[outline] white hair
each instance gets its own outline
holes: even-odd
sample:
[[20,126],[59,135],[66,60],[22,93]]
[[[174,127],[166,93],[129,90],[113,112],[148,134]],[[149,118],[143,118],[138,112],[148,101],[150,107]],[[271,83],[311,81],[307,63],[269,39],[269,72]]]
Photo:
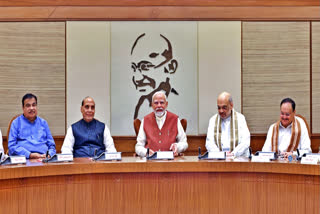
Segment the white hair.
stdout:
[[152,103],[154,101],[154,97],[157,95],[163,95],[165,99],[165,101],[167,101],[167,97],[165,93],[163,91],[159,91],[155,93],[154,93],[152,97]]

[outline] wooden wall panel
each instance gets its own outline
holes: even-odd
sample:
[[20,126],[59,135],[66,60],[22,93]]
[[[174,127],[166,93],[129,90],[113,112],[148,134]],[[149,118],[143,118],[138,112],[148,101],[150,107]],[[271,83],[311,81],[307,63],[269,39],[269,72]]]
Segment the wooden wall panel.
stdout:
[[313,22],[312,25],[312,129],[313,133],[320,133],[320,22]]
[[40,6],[38,7],[0,7],[0,21],[43,21],[88,20],[320,20],[320,6],[275,6],[271,7],[265,6],[188,6],[86,6]]
[[42,23],[30,22],[9,23],[3,22],[0,26],[0,93],[2,96],[2,104],[0,107],[0,127],[3,135],[6,135],[7,127],[10,120],[15,114],[22,113],[22,106],[21,99],[24,94],[30,92],[38,96],[38,111],[39,115],[46,119],[53,135],[64,135],[65,131],[65,23],[59,22]]
[[252,133],[266,133],[270,125],[279,119],[279,106],[282,99],[286,97],[291,97],[296,101],[297,107],[296,106],[297,113],[302,114],[310,124],[310,47],[309,22],[243,22],[243,64],[243,112],[246,117],[249,128]]

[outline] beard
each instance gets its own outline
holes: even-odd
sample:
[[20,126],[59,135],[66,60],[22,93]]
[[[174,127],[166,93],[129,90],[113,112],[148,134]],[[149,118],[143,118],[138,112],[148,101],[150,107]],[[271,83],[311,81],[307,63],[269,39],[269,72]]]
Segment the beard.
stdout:
[[161,108],[156,108],[154,111],[155,115],[158,117],[162,117],[164,115],[165,111],[165,109]]

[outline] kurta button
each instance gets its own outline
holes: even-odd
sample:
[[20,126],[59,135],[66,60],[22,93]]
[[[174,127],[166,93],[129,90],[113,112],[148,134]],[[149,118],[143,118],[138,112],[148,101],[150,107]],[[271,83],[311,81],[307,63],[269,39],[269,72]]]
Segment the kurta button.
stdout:
[[158,142],[161,143],[161,140]]
[[161,132],[159,132],[159,135],[161,135]]

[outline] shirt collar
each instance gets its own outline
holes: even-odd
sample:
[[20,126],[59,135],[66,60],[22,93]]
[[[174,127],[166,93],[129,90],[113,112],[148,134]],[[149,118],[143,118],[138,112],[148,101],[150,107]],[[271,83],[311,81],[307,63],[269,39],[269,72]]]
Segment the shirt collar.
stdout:
[[280,123],[280,127],[284,129],[290,128],[291,129],[292,125],[292,121],[291,123],[291,124],[290,124],[286,127],[283,126],[281,122]]
[[95,119],[93,118],[94,119],[89,122],[87,122],[83,119],[82,118],[83,123],[87,125],[88,126],[92,125],[94,123]]
[[25,117],[23,113],[22,115],[24,120],[28,122],[33,124],[34,123],[37,121],[38,117],[37,115],[34,121],[32,121],[32,122]]

